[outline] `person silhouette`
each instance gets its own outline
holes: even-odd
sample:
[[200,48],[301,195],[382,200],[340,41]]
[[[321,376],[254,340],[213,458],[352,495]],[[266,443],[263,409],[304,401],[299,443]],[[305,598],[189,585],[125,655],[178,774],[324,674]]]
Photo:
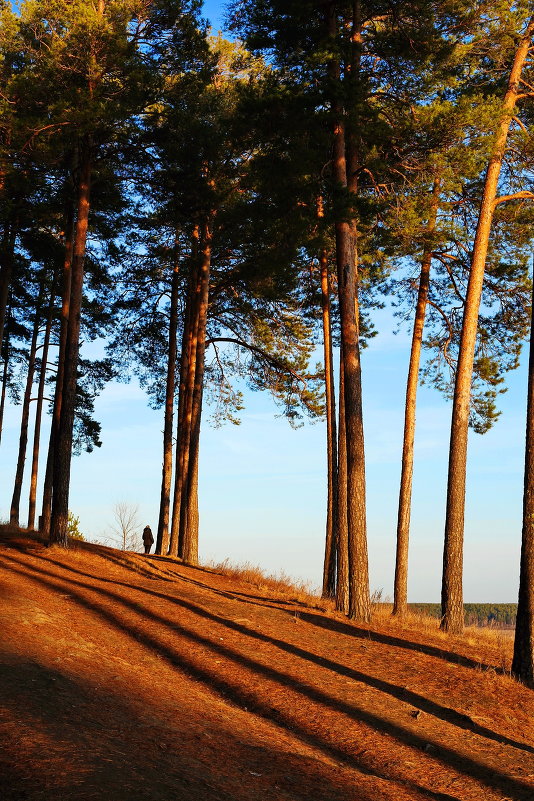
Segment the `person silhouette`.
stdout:
[[146,525],[144,529],[142,536],[145,552],[145,554],[149,554],[152,546],[154,542],[154,540],[150,526]]

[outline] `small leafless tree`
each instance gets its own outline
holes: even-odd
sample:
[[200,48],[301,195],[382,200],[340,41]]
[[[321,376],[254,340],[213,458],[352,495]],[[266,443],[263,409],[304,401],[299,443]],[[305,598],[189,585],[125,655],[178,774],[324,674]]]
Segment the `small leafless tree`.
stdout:
[[140,533],[140,525],[138,517],[138,506],[124,501],[116,504],[113,508],[115,524],[111,527],[114,534],[119,537],[120,548],[124,551],[139,551],[141,546]]

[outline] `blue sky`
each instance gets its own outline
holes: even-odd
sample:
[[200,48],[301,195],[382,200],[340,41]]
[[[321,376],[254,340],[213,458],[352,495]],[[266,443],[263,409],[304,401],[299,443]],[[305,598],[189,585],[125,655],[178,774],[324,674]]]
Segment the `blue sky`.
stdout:
[[[318,423],[293,431],[267,395],[247,392],[241,427],[227,426],[215,430],[203,424],[200,468],[201,560],[251,562],[273,572],[281,570],[319,585],[321,577],[324,540],[326,489],[325,424]],[[503,413],[494,429],[484,436],[470,435],[465,554],[465,601],[506,602],[517,600],[520,541],[526,394],[525,359],[520,369],[509,377],[509,391],[499,400]],[[103,448],[73,459],[70,509],[80,517],[81,529],[89,539],[112,542],[113,506],[122,501],[138,505],[140,530],[148,523],[156,529],[161,471],[162,412],[149,409],[143,391],[135,384],[111,384],[96,403],[96,415],[103,425]],[[404,397],[410,334],[392,335],[393,317],[387,308],[375,318],[379,334],[363,354],[363,376],[368,498],[368,525],[371,586],[391,597],[392,591]],[[434,390],[424,387],[420,389],[414,482],[409,595],[411,601],[439,601],[440,587],[450,407]],[[20,408],[9,407],[6,414],[0,457],[0,518],[8,518],[20,421]],[[204,10],[216,29],[220,26],[222,3],[207,2]]]
[[[321,576],[325,518],[325,425],[321,422],[292,431],[266,393],[248,393],[241,426],[228,425],[215,430],[204,423],[201,444],[200,479],[201,532],[200,551],[202,560],[250,562],[273,572],[283,570],[318,586]],[[472,434],[470,440],[466,525],[465,601],[500,602],[516,601],[520,543],[526,378],[524,365],[510,377],[510,389],[501,399],[502,416],[493,430],[483,436]],[[139,525],[157,525],[161,461],[162,412],[149,409],[143,392],[135,383],[109,385],[97,402],[96,414],[103,426],[103,448],[73,459],[70,509],[80,517],[81,529],[89,538],[103,541],[112,537],[113,506],[122,500],[139,506]],[[392,594],[396,520],[405,383],[409,345],[408,333],[392,334],[393,315],[386,309],[380,314],[376,324],[380,332],[363,355],[364,408],[367,461],[369,555],[372,588]],[[434,390],[424,387],[420,389],[415,469],[410,566],[410,601],[439,601],[450,407]],[[0,518],[8,517],[19,423],[19,409],[8,408],[0,458]]]
[[205,0],[203,13],[206,18],[208,18],[214,30],[222,29],[223,23],[224,9],[227,3],[217,2],[214,0]]

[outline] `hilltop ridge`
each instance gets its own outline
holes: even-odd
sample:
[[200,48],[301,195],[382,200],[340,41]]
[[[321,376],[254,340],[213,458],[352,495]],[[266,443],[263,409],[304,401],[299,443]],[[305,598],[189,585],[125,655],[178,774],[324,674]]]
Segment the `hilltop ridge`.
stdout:
[[402,626],[379,614],[370,627],[355,625],[320,602],[264,585],[259,587],[212,569],[186,567],[173,559],[127,553],[83,542],[71,550],[46,547],[35,535],[0,529],[0,797],[5,801],[74,801],[140,799],[151,801],[352,801],[505,801],[531,801],[534,797],[534,693],[508,677],[511,644],[498,638],[446,637],[430,624],[420,628],[412,621]]

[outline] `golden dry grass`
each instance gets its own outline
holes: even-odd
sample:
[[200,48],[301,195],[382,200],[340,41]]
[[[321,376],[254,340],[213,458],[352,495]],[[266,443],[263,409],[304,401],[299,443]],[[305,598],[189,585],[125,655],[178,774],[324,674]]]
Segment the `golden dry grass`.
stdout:
[[283,571],[273,574],[268,574],[259,566],[248,562],[233,564],[228,558],[220,562],[209,562],[201,566],[207,569],[233,580],[246,583],[262,592],[268,591],[274,593],[281,599],[307,604],[313,607],[333,607],[332,603],[321,598],[317,590],[313,589],[311,582],[297,581]]

